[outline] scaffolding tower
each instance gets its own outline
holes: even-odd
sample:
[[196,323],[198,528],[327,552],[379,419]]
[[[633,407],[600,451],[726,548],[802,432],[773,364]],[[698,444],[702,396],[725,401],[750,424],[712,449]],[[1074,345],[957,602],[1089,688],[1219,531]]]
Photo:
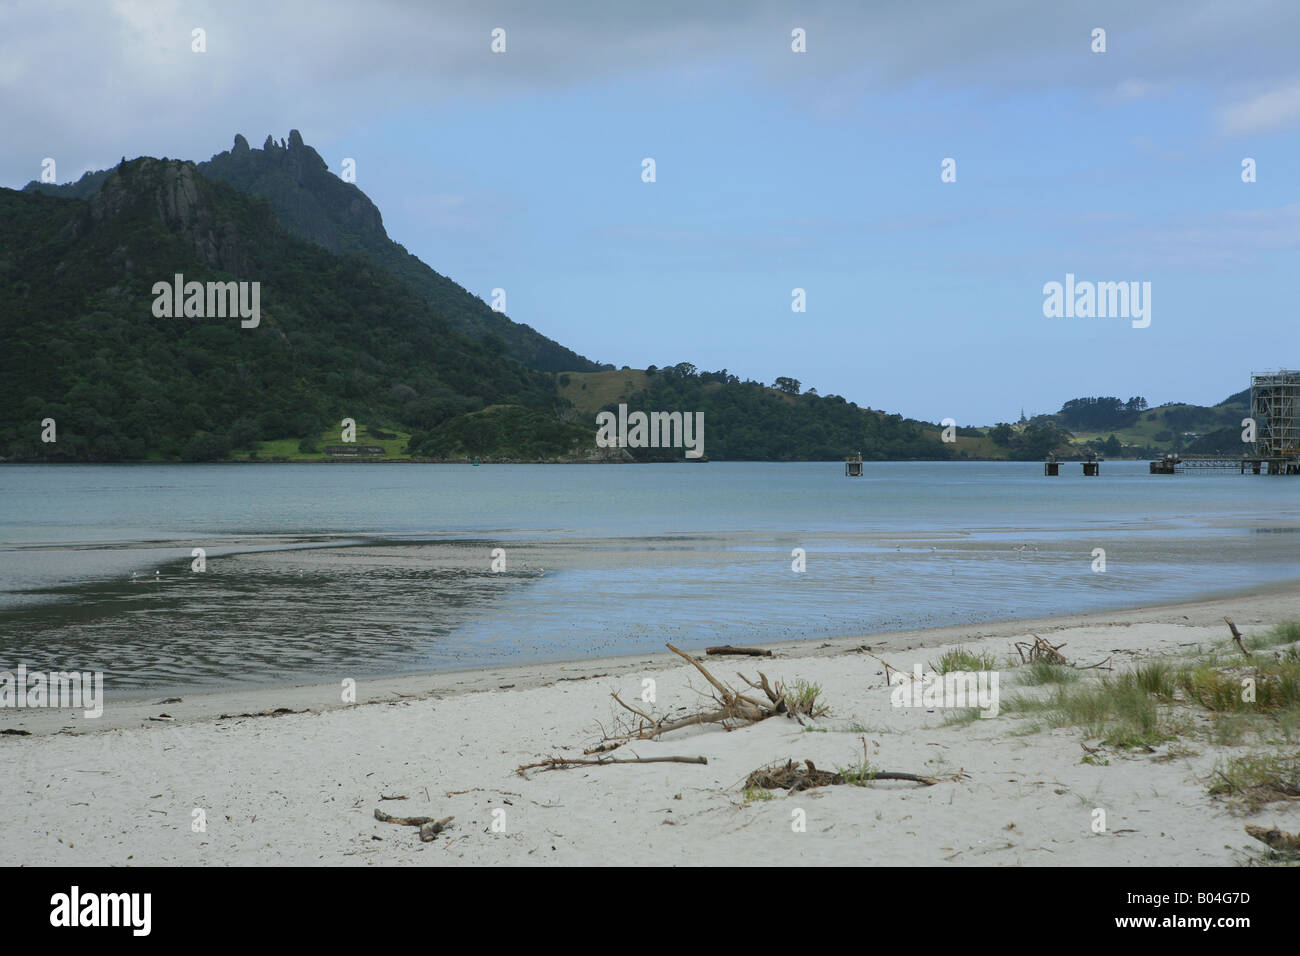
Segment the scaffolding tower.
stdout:
[[1251,376],[1251,415],[1256,425],[1255,455],[1261,458],[1279,462],[1281,473],[1293,473],[1291,466],[1300,461],[1300,371],[1280,370],[1276,372]]

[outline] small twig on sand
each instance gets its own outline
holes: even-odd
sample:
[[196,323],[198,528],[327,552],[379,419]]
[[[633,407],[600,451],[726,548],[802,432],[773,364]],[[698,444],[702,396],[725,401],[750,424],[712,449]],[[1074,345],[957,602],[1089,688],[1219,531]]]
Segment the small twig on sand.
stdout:
[[1251,659],[1252,655],[1245,647],[1242,636],[1234,622],[1229,617],[1225,616],[1224,620],[1229,627],[1234,640],[1247,659]]
[[660,757],[638,757],[630,758],[598,757],[594,759],[565,758],[553,757],[546,760],[518,767],[515,772],[526,779],[526,772],[533,769],[544,770],[568,769],[577,766],[591,766],[611,764],[624,764],[668,762],[707,765],[707,758],[703,756],[662,756]]

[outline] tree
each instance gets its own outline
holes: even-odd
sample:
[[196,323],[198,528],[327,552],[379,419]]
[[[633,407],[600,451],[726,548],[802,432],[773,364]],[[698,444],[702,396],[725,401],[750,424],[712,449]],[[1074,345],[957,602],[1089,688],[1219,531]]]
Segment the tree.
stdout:
[[798,395],[800,391],[801,383],[797,380],[790,377],[783,376],[776,378],[773,387],[786,394]]
[[1052,420],[1042,420],[1029,423],[1022,432],[1018,456],[1030,459],[1044,457],[1066,439],[1066,434]]
[[1010,447],[1015,432],[1009,423],[997,423],[988,433],[988,437],[997,445],[1004,447]]

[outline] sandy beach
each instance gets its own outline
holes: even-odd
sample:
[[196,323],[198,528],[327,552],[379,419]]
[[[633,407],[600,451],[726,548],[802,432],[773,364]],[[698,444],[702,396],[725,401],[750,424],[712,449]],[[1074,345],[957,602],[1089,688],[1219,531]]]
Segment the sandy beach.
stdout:
[[[735,686],[761,671],[774,681],[816,683],[830,713],[806,724],[779,715],[729,732],[715,725],[691,727],[616,750],[621,757],[704,756],[708,764],[658,763],[579,767],[518,775],[514,768],[554,756],[582,757],[623,714],[610,693],[657,713],[689,713],[708,703],[706,682],[696,669],[670,653],[359,682],[354,703],[345,703],[342,683],[188,695],[181,700],[113,702],[96,721],[69,710],[9,710],[0,715],[0,729],[29,732],[0,736],[6,772],[0,779],[0,865],[668,864],[1075,865],[1237,865],[1263,848],[1243,832],[1247,823],[1300,832],[1300,800],[1272,802],[1254,811],[1206,792],[1215,770],[1227,757],[1263,749],[1294,754],[1294,742],[1250,739],[1228,744],[1194,728],[1152,748],[1104,747],[1078,727],[1036,728],[1026,714],[1004,705],[1012,696],[1042,689],[1022,686],[1014,643],[1042,635],[1079,666],[1109,659],[1116,674],[1157,657],[1205,652],[1229,637],[1223,618],[1230,615],[1248,637],[1300,616],[1300,588],[1294,585],[1244,597],[1091,615],[769,645],[774,658],[707,658],[709,672]],[[996,660],[1004,706],[997,717],[957,720],[945,708],[895,707],[882,660],[907,673],[960,645]],[[887,781],[745,796],[749,772],[779,760],[812,760],[820,770],[847,767],[863,759],[877,769],[938,778],[935,785]],[[422,843],[415,828],[376,821],[376,808],[395,816],[455,817],[435,839]],[[642,703],[647,680],[653,681],[655,701]]]

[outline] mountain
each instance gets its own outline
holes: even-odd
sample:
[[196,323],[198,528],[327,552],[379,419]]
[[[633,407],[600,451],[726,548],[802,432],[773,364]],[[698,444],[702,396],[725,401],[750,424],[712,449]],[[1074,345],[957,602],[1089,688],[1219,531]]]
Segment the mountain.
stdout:
[[[465,450],[466,419],[493,421],[492,451],[524,457],[560,457],[593,440],[590,429],[557,420],[554,377],[505,356],[501,340],[468,335],[406,283],[364,255],[338,254],[293,235],[267,201],[203,176],[188,162],[142,158],[118,165],[85,200],[0,189],[0,354],[0,456],[24,459],[220,459],[269,441],[314,450],[319,441],[339,439],[342,418],[355,419],[363,437],[394,440],[396,427],[410,435],[410,444]],[[156,291],[180,273],[186,283],[243,283],[250,306],[254,288],[260,296],[258,322],[213,312],[212,286],[191,301],[199,315],[171,317],[158,312],[173,299]],[[57,442],[41,442],[42,421],[53,418]]]
[[[357,446],[388,458],[550,460],[682,458],[682,451],[596,449],[593,411],[625,399],[642,408],[704,412],[708,457],[747,460],[837,459],[858,449],[869,459],[949,456],[934,427],[858,407],[840,398],[775,388],[682,364],[644,373],[634,390],[609,391],[613,370],[551,372],[531,368],[508,354],[505,339],[484,326],[466,327],[477,306],[496,322],[508,322],[410,256],[408,275],[380,261],[387,241],[378,212],[358,190],[328,174],[320,158],[294,135],[287,144],[251,151],[243,141],[208,164],[139,158],[66,187],[0,190],[0,334],[8,347],[0,356],[0,457],[22,460],[141,460],[318,459],[339,454],[343,419],[357,422]],[[258,321],[210,310],[208,283],[243,283],[260,291]],[[191,295],[171,292],[175,275],[200,286],[191,316],[165,307]],[[57,442],[41,442],[42,421],[54,420]]]
[[[333,175],[315,149],[305,144],[298,130],[292,130],[287,141],[275,142],[269,135],[261,149],[252,149],[243,135],[236,135],[233,148],[196,165],[204,178],[226,182],[240,192],[267,200],[286,232],[338,254],[358,253],[402,279],[454,327],[477,339],[499,338],[507,355],[542,371],[593,371],[602,367],[527,326],[512,321],[451,280],[432,269],[387,236],[379,210],[360,188]],[[90,199],[107,181],[108,171],[85,174],[77,183],[58,186],[31,181],[24,190],[73,198]]]

